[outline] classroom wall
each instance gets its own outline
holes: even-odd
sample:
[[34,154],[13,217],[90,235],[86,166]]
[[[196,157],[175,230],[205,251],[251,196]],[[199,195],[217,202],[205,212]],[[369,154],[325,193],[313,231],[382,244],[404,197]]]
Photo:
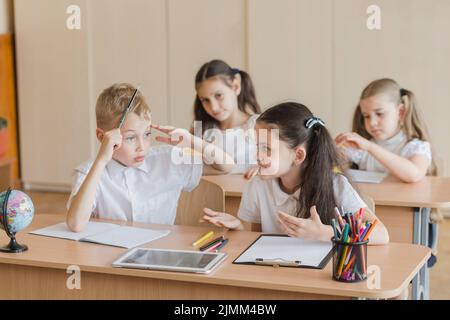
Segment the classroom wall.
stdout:
[[[448,106],[450,75],[450,38],[446,35],[450,27],[450,0],[425,1],[421,0],[320,0],[167,0],[95,0],[59,0],[56,5],[52,0],[15,0],[15,8],[20,113],[23,168],[23,179],[31,185],[69,187],[71,168],[96,153],[94,103],[101,89],[116,81],[142,83],[142,90],[153,108],[154,121],[188,127],[192,120],[192,104],[195,93],[193,79],[201,64],[213,58],[222,58],[233,66],[249,71],[254,81],[261,106],[266,107],[283,100],[294,99],[304,103],[325,120],[333,134],[350,129],[352,113],[362,88],[373,79],[386,76],[396,78],[402,86],[416,92],[436,147],[445,164],[450,163],[450,150],[445,140],[450,133],[446,120],[450,114]],[[66,9],[71,4],[79,4],[82,14],[82,30],[69,30],[65,27]],[[367,6],[376,4],[381,7],[382,30],[371,31],[366,28]]]
[[2,34],[12,32],[13,28],[13,5],[12,0],[0,0],[0,34]]

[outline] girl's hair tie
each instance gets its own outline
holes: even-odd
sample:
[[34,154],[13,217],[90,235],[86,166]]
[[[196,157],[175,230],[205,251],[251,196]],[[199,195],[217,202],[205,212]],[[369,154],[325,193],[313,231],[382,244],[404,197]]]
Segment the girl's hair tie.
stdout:
[[231,68],[231,69],[234,75],[235,74],[236,74],[240,72],[241,71],[237,68]]
[[403,96],[407,95],[407,90],[403,88],[401,88],[400,91],[400,97],[404,97]]
[[318,124],[325,127],[325,122],[319,118],[314,116],[310,117],[312,118],[307,119],[305,123],[305,127],[309,129],[314,127],[317,123]]

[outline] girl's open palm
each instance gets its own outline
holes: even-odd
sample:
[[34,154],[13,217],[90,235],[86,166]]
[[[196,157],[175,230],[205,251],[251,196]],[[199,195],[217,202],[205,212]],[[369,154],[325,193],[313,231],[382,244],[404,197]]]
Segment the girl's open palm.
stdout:
[[187,130],[182,128],[178,128],[171,126],[164,126],[153,124],[152,123],[151,127],[167,135],[168,136],[156,136],[156,141],[162,142],[168,144],[175,145],[181,148],[192,148],[192,143],[193,137],[191,133]]
[[229,214],[223,212],[219,212],[212,210],[208,208],[204,208],[204,212],[205,214],[201,220],[200,221],[202,222],[207,221],[219,227],[225,227],[230,229],[234,229],[243,230],[243,226],[240,220],[237,218]]

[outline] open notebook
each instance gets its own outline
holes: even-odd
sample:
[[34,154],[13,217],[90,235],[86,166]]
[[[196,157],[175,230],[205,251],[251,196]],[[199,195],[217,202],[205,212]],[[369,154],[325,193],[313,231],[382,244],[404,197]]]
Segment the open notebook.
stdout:
[[96,243],[100,244],[120,247],[129,249],[160,238],[169,234],[170,230],[158,230],[139,228],[99,222],[88,222],[83,231],[78,233],[70,231],[65,222],[29,232],[32,234],[80,241]]
[[331,241],[326,242],[320,241],[304,240],[283,235],[273,235],[263,234],[242,253],[233,263],[238,264],[259,264],[285,266],[308,268],[314,268],[321,269],[325,267],[332,255],[332,245]]
[[367,171],[350,169],[346,171],[346,172],[351,179],[352,181],[360,183],[379,183],[388,175],[385,173]]

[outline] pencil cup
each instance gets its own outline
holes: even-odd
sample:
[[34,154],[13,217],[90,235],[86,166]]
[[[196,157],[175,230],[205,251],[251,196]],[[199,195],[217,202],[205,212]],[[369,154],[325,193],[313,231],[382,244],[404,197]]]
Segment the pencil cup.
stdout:
[[337,281],[346,282],[357,282],[367,280],[367,247],[368,241],[357,242],[349,243],[351,242],[336,241],[334,237],[332,238],[333,246],[333,274],[332,278]]

